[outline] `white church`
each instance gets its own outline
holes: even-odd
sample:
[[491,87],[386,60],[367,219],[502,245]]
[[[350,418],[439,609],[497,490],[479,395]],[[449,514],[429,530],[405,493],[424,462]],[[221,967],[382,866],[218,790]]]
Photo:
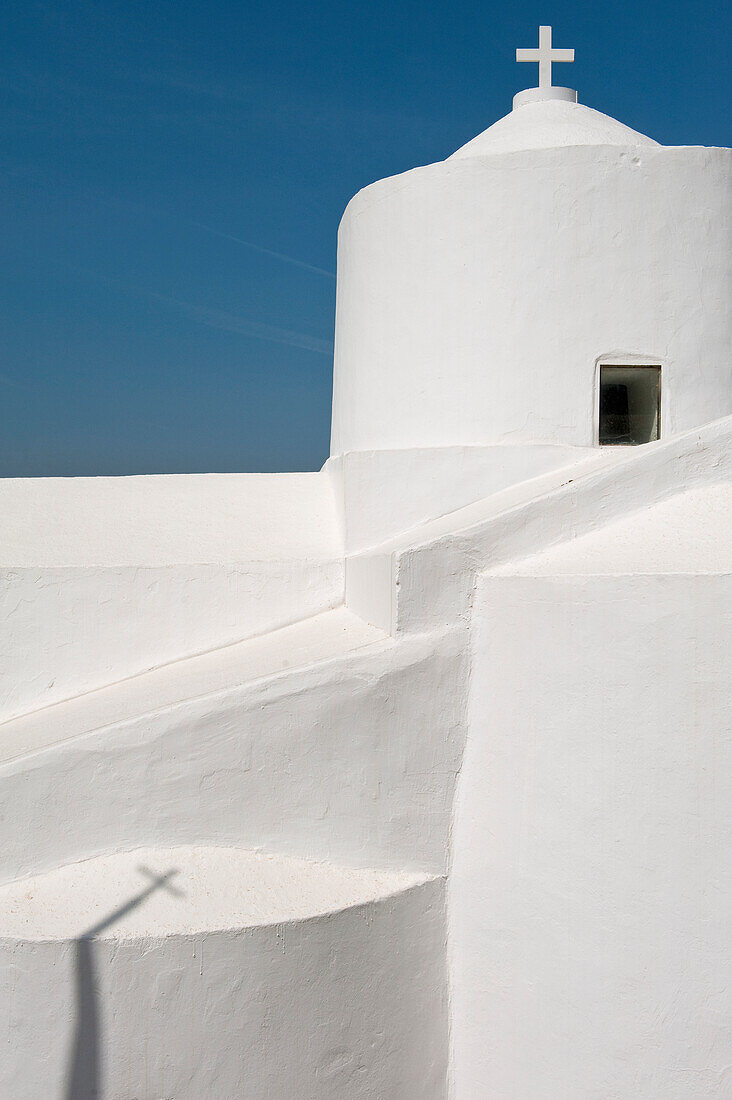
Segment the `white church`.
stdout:
[[539,49],[518,51],[518,61],[539,61],[539,86],[516,94],[512,111],[445,160],[365,187],[348,205],[339,232],[331,458],[319,473],[0,480],[0,1100],[728,1100],[732,1094],[730,869],[732,794],[727,748],[732,720],[732,270],[730,149],[664,146],[583,104],[552,80],[552,62],[572,60],[541,27]]

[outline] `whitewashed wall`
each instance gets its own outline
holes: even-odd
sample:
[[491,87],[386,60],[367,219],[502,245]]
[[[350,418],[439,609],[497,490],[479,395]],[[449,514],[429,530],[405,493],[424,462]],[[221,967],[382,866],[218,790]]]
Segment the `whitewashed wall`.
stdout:
[[398,647],[384,643],[286,670],[292,652],[284,638],[275,652],[276,671],[252,677],[234,672],[226,688],[178,701],[149,689],[144,676],[130,683],[124,693],[114,689],[68,703],[4,727],[16,751],[0,767],[0,790],[5,821],[0,849],[0,883],[98,855],[150,845],[207,844],[260,849],[353,866],[445,871],[453,792],[464,741],[467,673],[464,636],[459,630],[441,638],[417,639]]
[[263,633],[341,603],[343,591],[342,545],[332,489],[327,474],[199,475],[115,478],[0,479],[0,710],[1,721],[191,655]]
[[342,524],[345,552],[349,554],[374,546],[417,525],[452,512],[472,502],[485,498],[510,486],[576,463],[596,452],[591,449],[548,445],[456,447],[351,452],[328,460],[325,468],[333,482]]
[[732,246],[728,217],[732,152],[721,149],[596,145],[538,149],[454,159],[378,182],[360,192],[348,206],[340,227],[332,442],[331,454],[389,448],[441,447],[487,443],[593,445],[596,360],[613,353],[646,356],[662,364],[662,436],[683,430],[732,412],[729,301],[732,294]]
[[725,874],[732,840],[729,740],[731,712],[729,654],[732,643],[732,582],[726,574],[648,576],[485,576],[476,594],[470,730],[458,794],[451,883],[452,1025],[456,1100],[517,1097],[662,1097],[677,1100],[721,1100],[730,1095],[729,921],[732,903]]
[[444,1100],[447,1069],[447,1006],[445,973],[443,881],[436,880],[398,894],[316,917],[243,928],[227,927],[185,934],[108,936],[94,941],[5,939],[0,932],[0,1030],[4,1038],[0,1069],[0,1093],[4,1100],[87,1100],[95,1097],[148,1100],[387,1100]]

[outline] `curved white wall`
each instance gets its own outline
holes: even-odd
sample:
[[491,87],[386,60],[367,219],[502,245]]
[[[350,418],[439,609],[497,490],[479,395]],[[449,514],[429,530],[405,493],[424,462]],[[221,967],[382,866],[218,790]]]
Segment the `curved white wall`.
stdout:
[[[444,881],[404,875],[361,875],[338,869],[249,855],[239,849],[150,849],[83,863],[14,886],[0,900],[0,946],[0,1095],[6,1100],[89,1100],[93,1097],[148,1100],[376,1100],[444,1100],[447,1065]],[[316,906],[309,905],[313,879],[351,881],[350,893],[321,889]],[[23,919],[12,922],[19,903],[24,907]],[[272,876],[279,863],[283,882]],[[85,933],[85,919],[97,928]]]
[[596,146],[541,149],[454,159],[376,183],[360,192],[349,205],[340,227],[332,452],[495,443],[593,446],[596,360],[613,352],[646,356],[663,365],[662,436],[699,425],[732,411],[732,329],[728,304],[732,287],[732,257],[728,217],[732,156],[726,149]]

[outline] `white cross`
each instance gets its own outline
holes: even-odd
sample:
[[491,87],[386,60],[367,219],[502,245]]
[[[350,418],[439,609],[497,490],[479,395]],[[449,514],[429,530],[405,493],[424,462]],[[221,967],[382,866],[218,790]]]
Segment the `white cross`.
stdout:
[[516,62],[539,62],[539,87],[552,87],[552,62],[574,62],[574,49],[552,49],[552,26],[539,26],[539,49],[516,49]]

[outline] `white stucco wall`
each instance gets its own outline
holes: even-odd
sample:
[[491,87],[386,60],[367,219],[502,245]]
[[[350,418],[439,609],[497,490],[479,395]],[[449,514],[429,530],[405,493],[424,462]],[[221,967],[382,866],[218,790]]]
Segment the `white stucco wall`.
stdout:
[[[0,892],[0,1095],[7,1100],[89,1100],[93,1097],[192,1100],[372,1100],[394,1096],[404,1100],[444,1100],[447,1069],[447,1009],[444,946],[444,881],[413,876],[358,874],[238,851],[173,849],[138,852],[68,868]],[[111,919],[111,925],[89,939],[81,938],[88,928]],[[28,910],[23,921],[11,912],[20,905]],[[155,891],[155,877],[166,874],[170,879]]]
[[222,682],[216,671],[223,654],[204,659],[211,667],[200,682],[196,658],[6,724],[0,742],[0,792],[4,821],[0,860],[0,883],[91,857],[148,845],[206,844],[253,848],[355,866],[445,872],[453,791],[464,743],[467,674],[465,636],[461,630],[395,645],[387,639],[363,647],[343,626],[344,611],[333,611],[337,626],[323,648],[313,636],[329,630],[316,619],[280,631],[270,648],[268,668],[260,667],[243,651],[267,647],[265,638],[243,643]]
[[347,207],[339,234],[332,452],[504,443],[594,445],[596,364],[600,357],[644,356],[662,365],[662,438],[732,412],[732,324],[728,305],[732,294],[732,248],[729,221],[731,152],[722,149],[626,145],[577,145],[456,158],[375,183],[358,194]]
[[0,717],[1,721],[186,656],[235,642],[317,613],[342,601],[343,587],[342,543],[331,484],[326,474],[200,475],[116,478],[0,479]]
[[[621,517],[639,513],[679,494],[680,490],[713,486],[732,477],[732,415],[669,440],[640,447],[597,448],[572,468],[563,468],[505,490],[399,535],[374,549],[350,555],[346,563],[346,605],[369,622],[397,635],[432,630],[471,614],[476,573],[564,544],[569,538],[600,530]],[[730,540],[717,537],[719,547],[726,548]],[[690,567],[681,555],[682,568]]]
[[728,657],[732,636],[730,575],[484,576],[475,603],[470,729],[457,800],[450,893],[455,1100],[475,1100],[490,1085],[491,1097],[667,1098],[671,1100],[722,1100],[730,1094],[729,916],[732,906],[725,874],[732,842],[729,737],[731,702]]
[[446,515],[467,504],[490,496],[510,486],[539,476],[549,471],[571,466],[596,453],[592,449],[550,445],[496,446],[427,448],[352,452],[328,460],[325,467],[333,483],[342,524],[345,553],[350,554],[374,546],[429,520]]

